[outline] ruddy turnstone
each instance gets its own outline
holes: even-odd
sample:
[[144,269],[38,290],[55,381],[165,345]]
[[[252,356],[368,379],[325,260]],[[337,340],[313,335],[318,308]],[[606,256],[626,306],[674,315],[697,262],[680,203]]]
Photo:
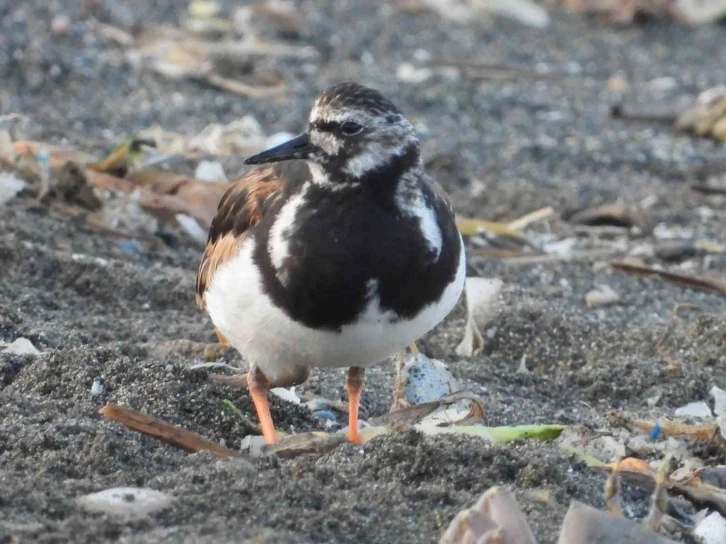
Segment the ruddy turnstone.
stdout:
[[348,440],[358,443],[358,409],[365,368],[390,358],[436,326],[451,311],[460,296],[465,280],[465,252],[450,203],[441,188],[424,173],[416,130],[403,114],[377,91],[355,83],[343,83],[327,89],[316,99],[306,132],[292,140],[247,159],[245,164],[281,163],[249,170],[224,194],[212,223],[197,277],[197,301],[208,313],[217,330],[250,363],[247,383],[267,444],[277,440],[267,400],[268,388],[301,384],[308,378],[311,367],[349,368],[346,381],[349,403]]

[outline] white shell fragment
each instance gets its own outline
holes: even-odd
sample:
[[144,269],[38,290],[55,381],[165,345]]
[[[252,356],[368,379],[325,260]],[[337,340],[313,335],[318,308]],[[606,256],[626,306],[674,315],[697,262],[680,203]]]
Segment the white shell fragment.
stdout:
[[4,172],[0,172],[0,205],[5,203],[13,198],[27,186],[26,182],[16,176],[12,173]]
[[270,393],[271,393],[282,399],[295,404],[300,405],[301,401],[300,397],[295,393],[295,387],[289,388],[278,387],[276,388],[270,389]]
[[127,518],[137,519],[145,517],[150,514],[169,507],[173,501],[173,497],[162,492],[151,489],[130,487],[117,487],[83,496],[76,499],[77,504],[82,508],[89,511],[106,513],[112,515]]
[[21,337],[16,340],[2,349],[2,353],[18,355],[39,355],[40,351],[27,338]]
[[175,216],[177,221],[184,231],[195,241],[204,244],[207,240],[208,232],[201,227],[197,220],[190,216],[185,214],[180,213]]
[[408,353],[405,357],[401,378],[403,382],[403,389],[405,400],[412,404],[417,404],[434,401],[459,389],[459,385],[448,370],[446,364],[440,361],[430,359],[421,353]]
[[710,391],[710,393],[714,400],[714,413],[719,417],[726,416],[726,391],[716,386],[713,386]]
[[702,539],[703,544],[723,544],[726,540],[726,519],[717,512],[713,512],[699,523],[694,530],[694,534]]
[[202,160],[196,167],[194,177],[198,180],[208,182],[227,182],[228,180],[223,167],[218,161],[206,161]]
[[484,342],[478,326],[484,327],[494,316],[500,307],[496,303],[504,282],[497,278],[492,279],[486,278],[466,278],[465,291],[467,310],[467,322],[464,337],[456,349],[456,355],[469,357],[478,353],[483,348]]
[[613,304],[620,300],[618,293],[613,290],[609,285],[601,285],[587,293],[585,297],[585,302],[588,308],[600,307]]
[[711,418],[714,416],[706,403],[702,401],[697,402],[693,402],[683,406],[675,410],[675,415],[681,417]]
[[263,449],[265,446],[265,440],[263,436],[257,435],[246,435],[242,440],[240,445],[240,449],[243,453],[247,453],[252,457],[261,457],[263,453]]

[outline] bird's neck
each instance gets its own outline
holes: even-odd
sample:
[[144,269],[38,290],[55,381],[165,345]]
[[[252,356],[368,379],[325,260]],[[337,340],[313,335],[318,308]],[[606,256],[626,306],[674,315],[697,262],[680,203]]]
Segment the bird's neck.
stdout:
[[376,161],[367,161],[359,159],[354,163],[355,158],[343,161],[309,162],[313,182],[322,187],[329,188],[333,190],[363,186],[384,192],[395,193],[400,183],[408,183],[408,180],[417,179],[423,172],[423,166],[419,146],[414,143],[398,152]]

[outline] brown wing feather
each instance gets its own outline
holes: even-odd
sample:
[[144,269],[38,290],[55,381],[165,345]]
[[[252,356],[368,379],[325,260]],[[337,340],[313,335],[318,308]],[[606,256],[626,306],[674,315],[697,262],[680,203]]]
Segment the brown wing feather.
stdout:
[[455,214],[452,204],[448,195],[441,185],[434,180],[433,179],[429,179],[430,182],[436,195],[444,201],[452,216],[456,215]]
[[258,223],[270,207],[281,198],[283,181],[274,168],[267,167],[252,170],[243,175],[223,196],[211,225],[207,244],[198,271],[196,285],[196,301],[200,307],[204,308],[203,295],[218,267],[234,255],[240,244],[249,234],[249,229]]

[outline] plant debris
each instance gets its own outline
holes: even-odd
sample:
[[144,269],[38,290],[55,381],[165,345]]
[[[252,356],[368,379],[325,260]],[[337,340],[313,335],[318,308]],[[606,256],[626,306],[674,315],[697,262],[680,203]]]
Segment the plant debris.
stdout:
[[609,264],[613,269],[632,274],[643,276],[656,275],[665,281],[689,288],[709,293],[720,294],[726,294],[726,279],[699,277],[666,271],[631,262],[620,261]]
[[[726,142],[726,86],[709,89],[700,94],[694,106],[679,115],[676,121],[676,127],[681,130],[691,132],[699,136],[712,138],[718,141]],[[723,10],[726,17],[726,2],[724,2]]]
[[166,422],[158,418],[135,411],[109,402],[98,412],[109,420],[119,423],[132,430],[164,442],[192,453],[207,450],[219,457],[239,457],[240,453],[208,440],[197,434]]
[[479,328],[485,326],[496,314],[499,308],[496,302],[504,282],[500,279],[466,278],[465,293],[467,309],[467,322],[464,333],[464,337],[456,348],[457,355],[469,357],[479,353],[484,348],[484,340]]

